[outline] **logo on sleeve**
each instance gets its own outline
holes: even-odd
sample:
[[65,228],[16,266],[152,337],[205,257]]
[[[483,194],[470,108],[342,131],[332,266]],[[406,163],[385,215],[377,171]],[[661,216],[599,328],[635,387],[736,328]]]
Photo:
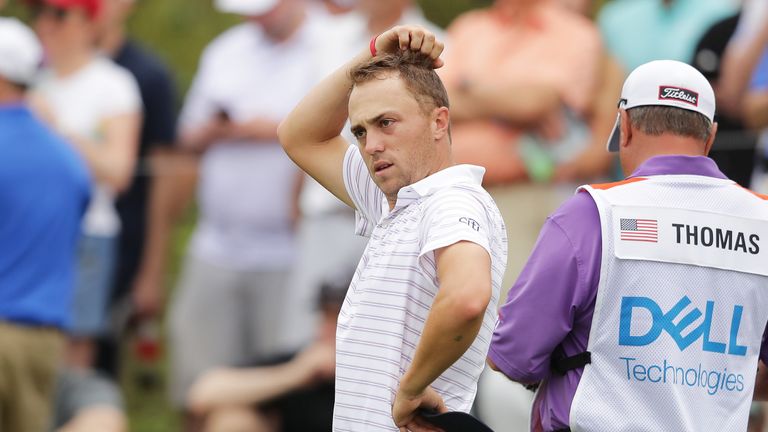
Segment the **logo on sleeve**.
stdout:
[[658,98],[660,100],[670,100],[668,99],[676,100],[687,103],[694,106],[698,106],[698,101],[699,97],[698,93],[687,89],[671,86],[660,86]]
[[465,224],[474,230],[479,232],[481,226],[480,225],[477,221],[471,218],[464,217],[460,217],[462,218],[459,218],[459,222]]

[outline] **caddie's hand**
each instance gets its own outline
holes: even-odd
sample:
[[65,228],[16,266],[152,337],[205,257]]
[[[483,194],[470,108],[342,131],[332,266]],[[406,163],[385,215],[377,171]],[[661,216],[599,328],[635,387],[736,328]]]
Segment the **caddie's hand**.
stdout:
[[420,52],[434,60],[434,67],[438,68],[442,67],[444,63],[440,56],[444,49],[444,43],[437,40],[435,35],[430,31],[418,26],[397,26],[388,30],[376,37],[375,42],[375,49],[377,54],[382,53],[394,53],[400,50],[411,50],[416,52]]
[[400,432],[412,431],[413,432],[438,432],[442,430],[431,425],[418,416],[418,409],[424,409],[443,413],[448,411],[442,399],[438,393],[429,386],[422,393],[415,395],[408,394],[401,389],[398,389],[393,403],[392,412],[393,419]]

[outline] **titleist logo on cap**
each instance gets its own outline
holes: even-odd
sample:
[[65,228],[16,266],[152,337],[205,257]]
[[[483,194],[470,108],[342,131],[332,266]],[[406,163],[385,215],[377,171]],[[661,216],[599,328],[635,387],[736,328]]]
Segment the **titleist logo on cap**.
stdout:
[[663,100],[670,99],[678,100],[698,107],[698,93],[690,90],[678,87],[668,86],[659,86],[659,100]]

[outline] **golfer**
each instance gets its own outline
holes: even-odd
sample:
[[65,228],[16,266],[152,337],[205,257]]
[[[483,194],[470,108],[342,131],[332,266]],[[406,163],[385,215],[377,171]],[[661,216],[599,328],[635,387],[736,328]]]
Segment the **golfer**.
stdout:
[[[443,44],[424,28],[396,27],[373,39],[369,47],[316,86],[281,124],[278,137],[289,156],[305,171],[357,212],[356,233],[370,237],[341,310],[337,331],[334,431],[411,431],[434,430],[417,414],[421,408],[433,411],[468,411],[471,407],[497,315],[495,311],[506,261],[507,246],[504,223],[495,205],[481,185],[484,168],[454,164],[451,153],[449,104],[444,86],[433,69],[442,65]],[[348,118],[358,145],[350,146],[340,135]]]

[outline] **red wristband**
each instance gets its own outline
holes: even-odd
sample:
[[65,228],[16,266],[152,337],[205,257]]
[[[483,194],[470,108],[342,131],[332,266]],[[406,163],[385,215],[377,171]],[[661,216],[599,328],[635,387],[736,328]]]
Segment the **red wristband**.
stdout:
[[375,35],[371,40],[369,46],[372,57],[375,57],[377,54],[377,52],[375,44],[377,39],[379,35]]

